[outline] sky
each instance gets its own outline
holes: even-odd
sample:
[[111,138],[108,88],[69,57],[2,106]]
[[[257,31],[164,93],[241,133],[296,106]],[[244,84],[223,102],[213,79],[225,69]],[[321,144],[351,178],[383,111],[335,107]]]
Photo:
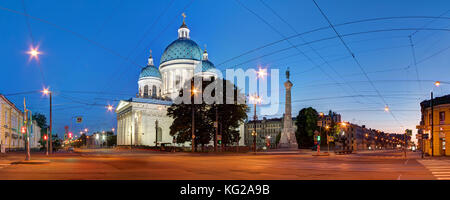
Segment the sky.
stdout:
[[[115,113],[107,111],[106,105],[117,106],[119,100],[126,100],[136,95],[139,72],[146,65],[150,49],[157,65],[164,50],[177,36],[177,30],[182,22],[181,13],[186,13],[186,23],[191,31],[189,36],[203,48],[206,44],[210,59],[220,71],[229,68],[263,68],[280,70],[280,102],[284,101],[284,72],[289,67],[291,74],[293,115],[297,115],[301,109],[310,106],[321,112],[332,110],[341,114],[343,120],[388,132],[403,133],[405,129],[414,129],[420,120],[420,102],[429,98],[431,90],[438,97],[450,93],[449,75],[450,71],[450,2],[446,0],[437,1],[400,0],[396,1],[385,0],[369,1],[347,0],[315,0],[324,14],[323,16],[312,0],[235,0],[219,1],[197,0],[169,0],[161,1],[139,0],[76,0],[56,1],[6,0],[0,2],[0,65],[1,69],[0,92],[22,109],[24,96],[30,110],[49,116],[49,99],[38,91],[48,86],[53,93],[53,130],[62,136],[65,125],[70,126],[75,133],[84,128],[94,131],[110,130],[116,126]],[[37,46],[42,53],[39,58],[30,60],[27,51]],[[280,103],[276,114],[262,116],[269,118],[282,116],[285,106]],[[75,116],[83,116],[83,124],[75,123]],[[439,89],[434,86],[434,81],[442,81]],[[325,15],[334,26],[336,31],[331,29]],[[350,23],[356,21],[376,18],[382,19]],[[390,112],[383,111],[387,104]]]

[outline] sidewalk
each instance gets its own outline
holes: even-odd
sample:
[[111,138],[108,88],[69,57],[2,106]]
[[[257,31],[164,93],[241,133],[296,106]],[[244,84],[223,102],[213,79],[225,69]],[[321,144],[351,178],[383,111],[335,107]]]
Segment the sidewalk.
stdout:
[[41,159],[37,158],[33,159],[33,155],[31,155],[31,160],[29,161],[25,161],[25,155],[22,153],[10,152],[8,153],[7,153],[0,155],[0,163],[1,165],[16,164],[43,164],[48,163],[51,161],[46,159]]

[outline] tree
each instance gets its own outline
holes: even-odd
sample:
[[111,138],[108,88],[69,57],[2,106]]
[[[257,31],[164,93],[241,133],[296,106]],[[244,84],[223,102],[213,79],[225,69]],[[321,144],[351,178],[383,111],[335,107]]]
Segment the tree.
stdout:
[[[222,142],[224,145],[231,144],[239,140],[239,125],[243,123],[247,116],[248,107],[245,103],[241,104],[238,103],[238,99],[241,94],[237,87],[230,82],[222,79],[208,81],[206,80],[201,80],[202,87],[196,95],[210,94],[213,97],[222,97],[223,103],[221,104],[217,104],[205,103],[206,99],[202,98],[200,104],[186,104],[182,102],[179,104],[172,104],[168,109],[167,115],[173,118],[174,121],[170,128],[170,134],[175,137],[177,143],[182,143],[191,141],[192,127],[192,107],[194,107],[195,127],[195,145],[201,144],[203,146],[214,139],[215,131],[214,123],[216,120],[216,108],[219,116],[219,134],[222,134]],[[226,92],[226,87],[233,88],[233,95],[228,95]],[[194,82],[194,78],[190,81],[187,81],[185,87],[189,88]],[[232,96],[234,104],[227,104],[226,100]],[[217,91],[210,88],[222,88],[222,91]],[[181,90],[178,98],[182,98],[183,94]],[[175,99],[175,101],[182,101],[179,99]]]
[[44,148],[46,144],[46,142],[43,138],[47,133],[48,126],[47,123],[45,115],[35,112],[32,117],[34,121],[35,119],[37,123],[37,125],[41,128],[40,133],[41,131],[41,137],[39,141],[40,144],[42,148]]
[[311,107],[307,107],[309,108],[303,108],[299,113],[297,117],[297,121],[295,122],[297,127],[296,134],[297,142],[299,146],[299,148],[309,148],[313,146],[314,144],[314,131],[318,130],[317,122],[318,120],[318,114],[316,110]]

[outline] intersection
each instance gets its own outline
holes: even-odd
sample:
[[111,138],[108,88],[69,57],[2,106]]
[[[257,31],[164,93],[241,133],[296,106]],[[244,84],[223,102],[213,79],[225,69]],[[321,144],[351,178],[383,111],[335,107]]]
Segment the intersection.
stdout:
[[90,150],[70,152],[59,152],[50,157],[46,157],[44,153],[37,153],[31,154],[34,160],[50,161],[39,164],[10,164],[6,163],[24,156],[18,153],[12,153],[0,160],[0,180],[136,180],[448,180],[450,176],[450,160],[442,159],[438,160],[426,158],[421,160],[419,152],[409,152],[407,158],[403,158],[403,152],[394,150],[361,152],[347,155],[313,156],[311,151],[302,150],[294,152],[258,152],[256,155],[252,153],[229,153],[223,154],[201,153],[170,153],[138,151],[120,151],[107,149],[109,150]]

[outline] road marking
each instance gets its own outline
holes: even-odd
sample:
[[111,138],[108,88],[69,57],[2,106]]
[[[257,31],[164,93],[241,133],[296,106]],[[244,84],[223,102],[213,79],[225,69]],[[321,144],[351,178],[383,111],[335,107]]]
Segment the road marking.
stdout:
[[450,180],[450,160],[418,160],[424,167],[428,169],[437,180]]
[[450,174],[450,172],[432,172],[432,174]]

